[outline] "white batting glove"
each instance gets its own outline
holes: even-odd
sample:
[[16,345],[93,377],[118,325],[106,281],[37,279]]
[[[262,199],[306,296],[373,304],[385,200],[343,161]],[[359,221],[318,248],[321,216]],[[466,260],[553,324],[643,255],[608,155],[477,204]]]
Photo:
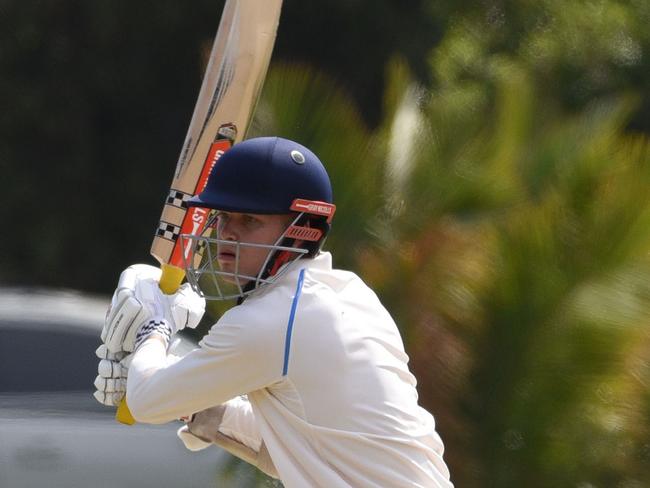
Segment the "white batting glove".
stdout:
[[205,300],[192,290],[189,284],[182,285],[177,292],[171,295],[165,295],[159,290],[160,269],[151,266],[139,264],[131,266],[122,273],[116,290],[113,296],[101,336],[109,351],[114,353],[122,351],[131,352],[150,335],[154,333],[159,334],[168,342],[172,334],[186,327],[195,328],[201,320],[205,310]]
[[101,344],[96,351],[96,354],[100,360],[98,367],[98,375],[93,383],[96,389],[94,393],[95,399],[100,403],[109,406],[117,406],[125,395],[128,372],[128,367],[131,361],[131,356],[123,352],[117,353],[112,353],[107,349],[106,345]]

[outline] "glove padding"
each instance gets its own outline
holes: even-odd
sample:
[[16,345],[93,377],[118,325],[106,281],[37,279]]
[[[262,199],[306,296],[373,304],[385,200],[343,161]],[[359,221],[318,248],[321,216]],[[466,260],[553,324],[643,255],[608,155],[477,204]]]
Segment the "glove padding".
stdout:
[[116,353],[122,351],[131,352],[152,333],[158,333],[167,339],[172,334],[186,327],[195,328],[201,320],[205,310],[205,300],[191,289],[190,284],[183,284],[175,294],[165,295],[159,290],[160,269],[147,265],[139,264],[128,267],[121,275],[118,286],[112,298],[101,337],[110,352]]
[[100,361],[98,365],[98,375],[93,383],[96,389],[94,396],[98,402],[108,406],[117,406],[125,395],[128,371],[132,356],[122,352],[116,353],[112,353],[107,349],[106,345],[101,344],[95,352]]
[[[93,395],[98,402],[107,406],[118,406],[125,395],[129,368],[133,358],[133,354],[129,354],[125,352],[112,353],[107,348],[105,344],[101,344],[95,352],[100,360],[98,364],[98,375],[93,382],[96,389]],[[184,356],[188,351],[186,350],[188,346],[184,344],[180,337],[176,337],[169,347],[169,352],[176,356]]]

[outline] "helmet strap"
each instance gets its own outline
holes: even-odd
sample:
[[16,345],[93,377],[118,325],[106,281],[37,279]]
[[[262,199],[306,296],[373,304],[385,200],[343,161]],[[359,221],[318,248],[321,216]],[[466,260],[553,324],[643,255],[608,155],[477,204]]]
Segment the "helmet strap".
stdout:
[[268,276],[270,277],[275,275],[281,267],[289,261],[291,257],[289,251],[279,251],[273,260],[271,268],[269,271]]

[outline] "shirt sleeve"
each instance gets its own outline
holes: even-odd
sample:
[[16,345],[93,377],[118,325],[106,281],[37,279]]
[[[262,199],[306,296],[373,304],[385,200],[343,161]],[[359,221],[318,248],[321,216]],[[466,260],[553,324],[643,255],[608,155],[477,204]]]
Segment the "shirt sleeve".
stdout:
[[223,434],[241,443],[258,452],[260,449],[262,441],[262,436],[253,411],[249,401],[243,397],[237,397],[226,403],[223,419],[219,427],[219,431]]
[[243,397],[236,397],[225,404],[205,410],[196,414],[192,420],[178,431],[178,436],[189,450],[200,450],[214,444],[258,468],[270,476],[278,479],[279,475],[267,448],[263,441],[252,407],[248,400]]
[[[175,362],[168,360],[166,349],[162,342],[153,338],[145,341],[136,351],[129,370],[127,386],[127,403],[135,419],[142,423],[164,423],[224,403],[233,398],[270,385],[282,379],[284,336],[283,327],[272,320],[263,323],[249,319],[242,322],[222,320],[217,323],[200,343],[199,347]],[[262,313],[255,318],[263,318]]]
[[214,435],[218,432],[226,436],[256,452],[259,452],[262,444],[262,437],[249,401],[244,397],[239,396],[220,406],[199,412],[189,424],[179,430],[179,436],[189,450],[200,450],[215,442]]

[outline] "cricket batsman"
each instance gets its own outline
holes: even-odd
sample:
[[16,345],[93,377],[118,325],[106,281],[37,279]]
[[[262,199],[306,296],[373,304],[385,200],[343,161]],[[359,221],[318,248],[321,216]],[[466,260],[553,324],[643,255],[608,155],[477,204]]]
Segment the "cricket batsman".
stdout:
[[[373,291],[354,273],[333,269],[331,254],[321,250],[335,214],[330,180],[319,158],[303,145],[278,137],[262,137],[241,142],[225,153],[214,168],[203,191],[188,202],[210,212],[209,226],[201,235],[185,235],[187,283],[173,295],[165,295],[158,289],[159,269],[145,265],[132,265],[122,273],[103,330],[96,398],[105,405],[116,405],[124,395],[136,421],[157,424],[185,418],[178,435],[189,450],[201,450],[214,443],[291,487],[453,487],[443,456],[443,446],[431,414],[419,406],[415,379],[408,368],[402,340],[394,322]],[[167,351],[175,333],[185,327],[196,327],[204,312],[205,300],[236,298],[238,303],[220,318],[194,350],[180,358]],[[200,265],[193,255],[202,252]]]

